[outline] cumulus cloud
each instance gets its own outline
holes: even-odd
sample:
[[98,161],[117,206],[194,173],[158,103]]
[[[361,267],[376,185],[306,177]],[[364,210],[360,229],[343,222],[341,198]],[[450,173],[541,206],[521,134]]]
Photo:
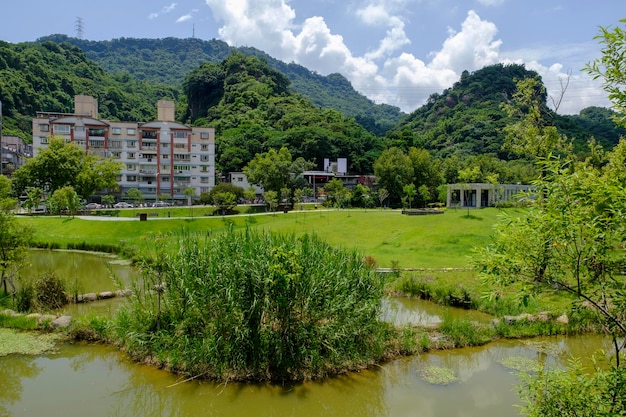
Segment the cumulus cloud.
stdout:
[[[473,71],[498,62],[511,63],[525,63],[527,68],[536,70],[544,77],[550,94],[554,93],[565,73],[559,65],[544,67],[535,60],[528,61],[521,58],[502,54],[500,50],[503,43],[497,36],[498,30],[494,23],[484,20],[474,11],[470,10],[458,30],[450,28],[446,39],[439,50],[432,52],[426,62],[401,49],[411,41],[406,34],[404,13],[408,4],[418,0],[372,0],[353,12],[359,24],[386,29],[385,35],[380,39],[377,47],[359,56],[354,55],[340,34],[333,33],[322,16],[309,16],[297,24],[296,13],[287,0],[205,0],[216,20],[221,23],[218,33],[223,40],[232,45],[255,47],[284,62],[294,62],[325,75],[331,73],[341,73],[350,80],[355,89],[377,102],[394,105],[409,113],[424,103],[431,94],[440,92],[457,81],[464,70]],[[598,89],[590,80],[585,80],[581,77],[571,77],[582,95]],[[483,4],[495,5],[501,0],[477,0]],[[568,112],[567,105],[563,105],[562,112]],[[556,83],[549,84],[547,79],[554,79]]]

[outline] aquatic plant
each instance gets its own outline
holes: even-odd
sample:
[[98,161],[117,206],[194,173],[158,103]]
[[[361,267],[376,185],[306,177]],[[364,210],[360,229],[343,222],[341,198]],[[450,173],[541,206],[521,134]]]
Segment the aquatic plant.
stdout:
[[[277,235],[267,232],[247,230],[238,233],[231,228],[228,232],[212,235],[187,231],[155,243],[154,252],[140,263],[145,276],[133,291],[129,305],[118,314],[116,321],[119,342],[138,360],[149,361],[177,372],[214,379],[299,380],[323,377],[350,369],[359,369],[384,359],[389,340],[399,333],[378,320],[384,280],[363,262],[363,256],[356,252],[333,248],[314,236]],[[170,250],[172,239],[177,239],[175,251]]]

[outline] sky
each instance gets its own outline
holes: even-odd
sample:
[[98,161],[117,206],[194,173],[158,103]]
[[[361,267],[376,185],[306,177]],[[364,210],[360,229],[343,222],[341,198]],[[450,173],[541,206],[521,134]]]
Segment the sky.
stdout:
[[2,2],[0,25],[0,39],[12,43],[31,41],[50,34],[64,34],[90,40],[109,40],[119,38],[181,38],[220,39],[233,46],[249,46],[257,48],[284,62],[294,62],[320,74],[340,73],[349,79],[355,89],[375,102],[397,106],[406,112],[411,112],[424,104],[429,96],[452,86],[464,70],[472,72],[495,63],[519,63],[540,74],[548,90],[549,105],[553,108],[567,85],[558,113],[575,114],[587,106],[611,107],[600,82],[581,71],[586,63],[601,56],[601,46],[595,38],[601,27],[624,26],[618,21],[626,17],[626,0],[280,0],[109,0],[101,2],[70,0],[22,0]]

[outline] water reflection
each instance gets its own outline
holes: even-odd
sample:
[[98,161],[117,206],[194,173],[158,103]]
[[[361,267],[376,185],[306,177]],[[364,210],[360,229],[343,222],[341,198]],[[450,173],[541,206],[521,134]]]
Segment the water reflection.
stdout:
[[[533,339],[529,342],[504,340],[481,347],[436,352],[394,361],[376,369],[340,376],[325,382],[312,382],[280,386],[268,384],[217,384],[205,381],[183,381],[164,371],[132,362],[121,353],[107,346],[64,345],[58,353],[34,358],[15,356],[0,358],[3,389],[6,380],[19,383],[1,397],[5,408],[1,412],[14,417],[38,415],[57,416],[83,416],[88,409],[90,416],[221,416],[261,415],[266,416],[348,416],[371,417],[422,416],[487,416],[518,415],[514,404],[519,402],[516,373],[501,364],[503,358],[514,356],[536,359],[541,357],[552,366],[565,366],[569,352],[578,352],[588,356],[601,347],[607,347],[606,341],[598,337],[585,337]],[[444,386],[429,384],[420,377],[420,370],[429,364],[450,368],[459,378],[459,382]]]
[[416,298],[394,297],[382,299],[381,314],[381,319],[401,326],[406,325],[431,325],[441,323],[445,315],[458,319],[467,319],[485,323],[489,322],[493,317],[487,314],[476,311],[450,307],[443,307],[434,303]]
[[138,272],[130,266],[120,262],[116,258],[99,254],[83,252],[40,250],[28,250],[27,255],[27,266],[23,271],[24,276],[35,278],[52,271],[67,282],[71,290],[80,293],[110,291],[116,289],[111,276],[111,272],[124,284],[128,284],[135,278],[139,277]]

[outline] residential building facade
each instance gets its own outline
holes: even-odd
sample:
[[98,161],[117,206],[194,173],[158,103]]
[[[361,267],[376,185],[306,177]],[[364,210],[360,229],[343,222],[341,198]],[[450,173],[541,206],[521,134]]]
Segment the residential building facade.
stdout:
[[170,199],[182,202],[187,200],[184,194],[184,189],[193,188],[197,196],[204,192],[209,192],[215,184],[215,133],[212,127],[189,127],[174,121],[175,107],[173,101],[161,100],[157,103],[157,120],[148,123],[136,122],[119,122],[100,120],[98,116],[97,100],[89,96],[75,96],[75,110],[73,114],[38,112],[33,121],[33,147],[34,157],[41,150],[47,148],[51,136],[62,137],[82,148],[85,152],[112,159],[123,164],[122,170],[118,180],[120,199],[123,200],[127,191],[132,188],[140,189],[145,200]]

